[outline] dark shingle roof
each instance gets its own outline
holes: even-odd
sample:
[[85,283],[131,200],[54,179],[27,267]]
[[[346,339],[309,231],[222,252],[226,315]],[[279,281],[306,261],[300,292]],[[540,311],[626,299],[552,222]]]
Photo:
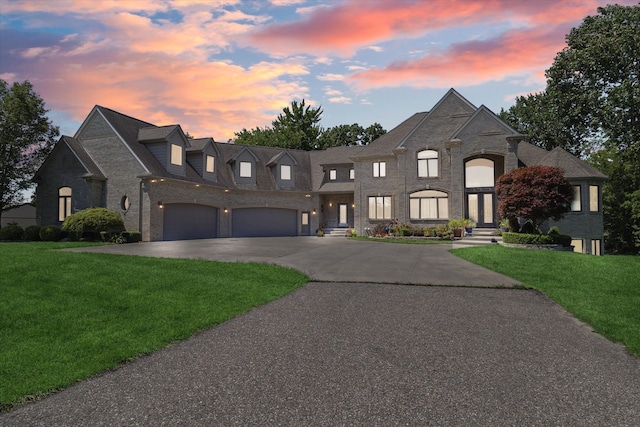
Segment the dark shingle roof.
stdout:
[[366,146],[362,147],[361,150],[353,155],[353,157],[360,158],[380,156],[388,156],[393,155],[393,150],[398,147],[418,124],[428,115],[427,111],[415,114],[388,132]]
[[139,129],[138,133],[137,142],[143,143],[146,142],[159,141],[166,140],[166,138],[180,126],[177,125],[168,125],[170,126],[155,127],[157,126],[143,128]]
[[540,165],[561,167],[565,172],[565,177],[570,179],[575,178],[607,179],[608,177],[585,162],[581,160],[559,147],[556,147],[546,154],[538,163]]
[[90,177],[100,179],[106,179],[106,178],[102,171],[98,166],[80,143],[74,138],[67,136],[63,136],[62,139],[67,145],[87,170],[88,176],[86,177]]

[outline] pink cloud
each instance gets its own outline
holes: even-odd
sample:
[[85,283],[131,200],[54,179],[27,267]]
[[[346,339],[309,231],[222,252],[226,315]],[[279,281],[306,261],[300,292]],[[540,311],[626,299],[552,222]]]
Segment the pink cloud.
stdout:
[[514,76],[540,77],[541,71],[550,65],[556,53],[564,47],[564,28],[557,27],[549,29],[536,29],[508,32],[497,38],[484,41],[472,41],[453,45],[446,51],[424,56],[416,60],[395,62],[382,69],[372,69],[357,72],[347,77],[348,82],[361,89],[396,86],[437,87],[475,85],[491,81],[500,81]]

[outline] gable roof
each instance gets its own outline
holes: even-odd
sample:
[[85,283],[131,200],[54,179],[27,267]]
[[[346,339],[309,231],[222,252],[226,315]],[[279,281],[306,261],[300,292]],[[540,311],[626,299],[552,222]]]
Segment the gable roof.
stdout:
[[393,155],[393,150],[399,146],[424,119],[428,114],[426,111],[420,113],[416,113],[382,136],[363,147],[356,153],[352,154],[354,158],[363,158],[379,156],[388,156]]
[[265,165],[271,167],[277,165],[280,159],[285,156],[290,158],[294,163],[294,165],[297,165],[297,162],[295,158],[290,154],[288,149],[285,149],[279,153],[275,154]]
[[475,121],[479,116],[484,115],[489,117],[494,120],[496,127],[493,129],[488,129],[480,134],[503,134],[505,133],[515,137],[515,136],[524,138],[524,135],[521,134],[516,130],[505,122],[488,108],[484,105],[481,105],[452,135],[450,139],[451,140],[457,139],[461,133]]
[[63,135],[56,144],[52,152],[43,163],[35,174],[33,179],[37,180],[43,171],[48,167],[49,159],[53,158],[52,154],[66,147],[76,158],[81,165],[86,170],[85,178],[89,178],[101,180],[107,179],[105,175],[98,165],[94,161],[81,144],[75,138]]
[[137,141],[141,143],[149,142],[162,141],[166,141],[171,134],[177,130],[181,127],[178,125],[168,125],[159,127],[155,126],[151,127],[142,128],[138,130],[138,134]]

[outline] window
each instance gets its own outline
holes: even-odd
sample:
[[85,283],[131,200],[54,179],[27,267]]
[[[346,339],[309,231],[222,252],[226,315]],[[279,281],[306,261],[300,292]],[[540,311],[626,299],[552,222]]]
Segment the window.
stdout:
[[574,252],[579,253],[583,253],[583,240],[581,239],[572,239],[571,244],[573,247],[574,245]]
[[126,195],[124,195],[121,199],[120,205],[122,211],[126,212],[129,210],[130,206],[130,200],[128,196]]
[[205,171],[209,173],[215,173],[215,157],[207,154],[206,159]]
[[590,185],[589,188],[589,201],[590,211],[593,212],[598,212],[600,207],[599,198],[599,189],[597,185]]
[[466,162],[465,169],[465,187],[467,188],[494,187],[494,163],[491,159],[477,158]]
[[241,161],[240,164],[239,172],[239,176],[242,178],[251,178],[252,176],[252,163],[250,162]]
[[369,219],[391,219],[391,196],[373,196],[369,198]]
[[183,163],[182,157],[183,153],[182,148],[181,146],[175,144],[171,144],[171,161],[170,159],[171,164],[181,166]]
[[350,180],[354,180],[355,178],[355,171],[352,167],[349,171],[349,178]]
[[385,177],[386,175],[386,162],[374,162],[373,165],[373,177]]
[[571,203],[571,211],[574,212],[579,212],[582,210],[581,205],[581,189],[580,185],[574,185],[573,188],[574,197]]
[[336,169],[331,169],[329,172],[329,179],[332,180],[336,180],[337,178],[337,173]]
[[418,177],[438,177],[438,152],[433,150],[424,150],[417,153],[418,169]]
[[600,256],[601,254],[601,240],[591,240],[591,254],[594,255]]
[[58,220],[62,221],[71,214],[72,200],[72,189],[69,187],[61,187],[59,190],[59,216]]
[[280,179],[283,180],[287,180],[287,181],[291,180],[291,166],[289,165],[280,165]]
[[432,190],[425,190],[410,194],[410,219],[446,219],[449,217],[448,210],[448,194],[444,192]]

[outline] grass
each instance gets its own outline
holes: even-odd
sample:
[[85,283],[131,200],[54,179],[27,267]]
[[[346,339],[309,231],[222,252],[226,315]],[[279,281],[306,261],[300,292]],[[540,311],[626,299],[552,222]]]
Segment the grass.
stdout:
[[264,264],[236,264],[194,260],[164,259],[98,254],[64,252],[55,250],[70,244],[38,243],[0,243],[0,392],[0,410],[37,398],[103,371],[116,367],[123,362],[166,346],[172,342],[184,339],[203,329],[221,323],[250,309],[283,296],[307,282],[307,277],[295,271]]
[[528,250],[502,247],[496,245],[476,248],[464,248],[452,250],[453,254],[474,263],[506,275],[520,281],[527,287],[541,291],[582,321],[591,325],[596,332],[615,342],[622,342],[629,351],[640,357],[640,256],[595,256],[565,252]]

